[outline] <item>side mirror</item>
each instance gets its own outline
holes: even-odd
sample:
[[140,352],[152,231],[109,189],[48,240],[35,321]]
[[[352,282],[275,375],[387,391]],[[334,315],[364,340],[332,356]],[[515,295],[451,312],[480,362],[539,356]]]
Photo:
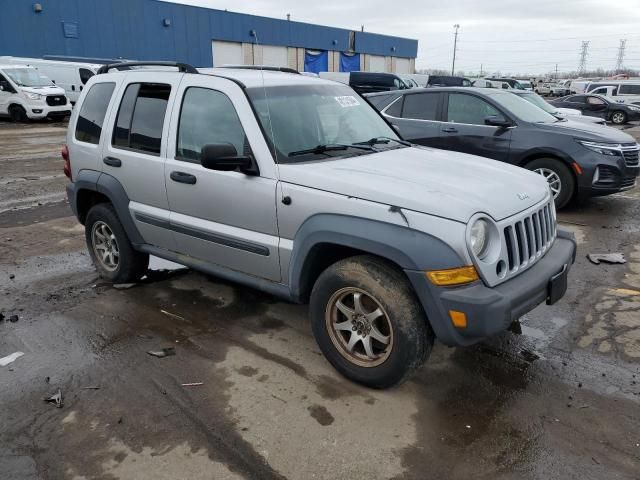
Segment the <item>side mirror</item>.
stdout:
[[225,171],[230,171],[239,170],[248,175],[258,175],[258,169],[253,159],[248,156],[238,156],[236,149],[232,144],[226,143],[208,144],[204,146],[201,151],[201,165],[205,168],[212,170]]
[[513,125],[510,121],[500,117],[494,115],[490,115],[490,116],[485,117],[484,121],[485,125],[500,127],[505,128],[510,127]]

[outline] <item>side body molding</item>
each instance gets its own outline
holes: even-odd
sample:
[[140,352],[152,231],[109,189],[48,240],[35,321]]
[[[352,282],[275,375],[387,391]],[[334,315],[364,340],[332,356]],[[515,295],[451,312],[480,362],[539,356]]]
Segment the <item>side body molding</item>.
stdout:
[[443,241],[431,235],[402,226],[358,217],[335,214],[319,214],[311,217],[304,222],[296,233],[289,268],[289,284],[294,298],[300,299],[306,294],[303,290],[312,271],[316,247],[326,244],[334,244],[356,249],[385,258],[395,263],[404,270],[430,270],[451,268],[463,265],[463,261],[455,251]]

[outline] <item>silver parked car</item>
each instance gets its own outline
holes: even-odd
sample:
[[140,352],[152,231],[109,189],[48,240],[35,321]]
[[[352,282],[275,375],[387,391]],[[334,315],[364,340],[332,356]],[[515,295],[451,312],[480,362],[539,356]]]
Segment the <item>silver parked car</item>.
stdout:
[[520,168],[459,153],[411,146],[399,138],[386,121],[348,86],[326,80],[288,73],[216,68],[203,75],[189,65],[175,64],[176,70],[129,64],[105,67],[88,82],[71,117],[64,154],[70,204],[85,229],[89,252],[100,275],[113,282],[132,282],[144,274],[151,254],[297,302],[309,302],[314,336],[327,359],[346,377],[379,389],[401,382],[428,358],[435,338],[448,345],[468,345],[507,329],[513,321],[542,302],[554,303],[565,294],[568,271],[575,257],[575,243],[570,235],[556,228],[554,201],[544,178]]

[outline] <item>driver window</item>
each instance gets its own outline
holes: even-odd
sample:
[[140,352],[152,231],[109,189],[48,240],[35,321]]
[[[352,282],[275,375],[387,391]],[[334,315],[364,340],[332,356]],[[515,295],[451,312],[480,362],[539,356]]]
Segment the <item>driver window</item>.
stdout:
[[13,89],[11,85],[6,79],[4,76],[0,74],[0,86],[4,87],[0,91],[0,92],[13,93]]
[[606,103],[602,100],[596,97],[588,97],[588,99],[587,100],[590,105],[602,105]]
[[448,122],[478,125],[485,125],[485,118],[488,116],[495,116],[501,120],[505,120],[504,116],[494,107],[482,99],[472,95],[456,93],[450,93],[448,99],[447,120]]

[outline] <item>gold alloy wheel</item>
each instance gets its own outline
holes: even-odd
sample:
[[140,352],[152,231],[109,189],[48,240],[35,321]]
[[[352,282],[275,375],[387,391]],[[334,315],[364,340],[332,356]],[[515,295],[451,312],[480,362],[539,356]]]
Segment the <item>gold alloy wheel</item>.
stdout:
[[329,300],[325,313],[325,324],[332,342],[340,354],[351,363],[363,367],[376,367],[388,359],[393,347],[393,329],[387,313],[379,302],[370,294],[361,289],[353,287],[345,287],[334,293]]

